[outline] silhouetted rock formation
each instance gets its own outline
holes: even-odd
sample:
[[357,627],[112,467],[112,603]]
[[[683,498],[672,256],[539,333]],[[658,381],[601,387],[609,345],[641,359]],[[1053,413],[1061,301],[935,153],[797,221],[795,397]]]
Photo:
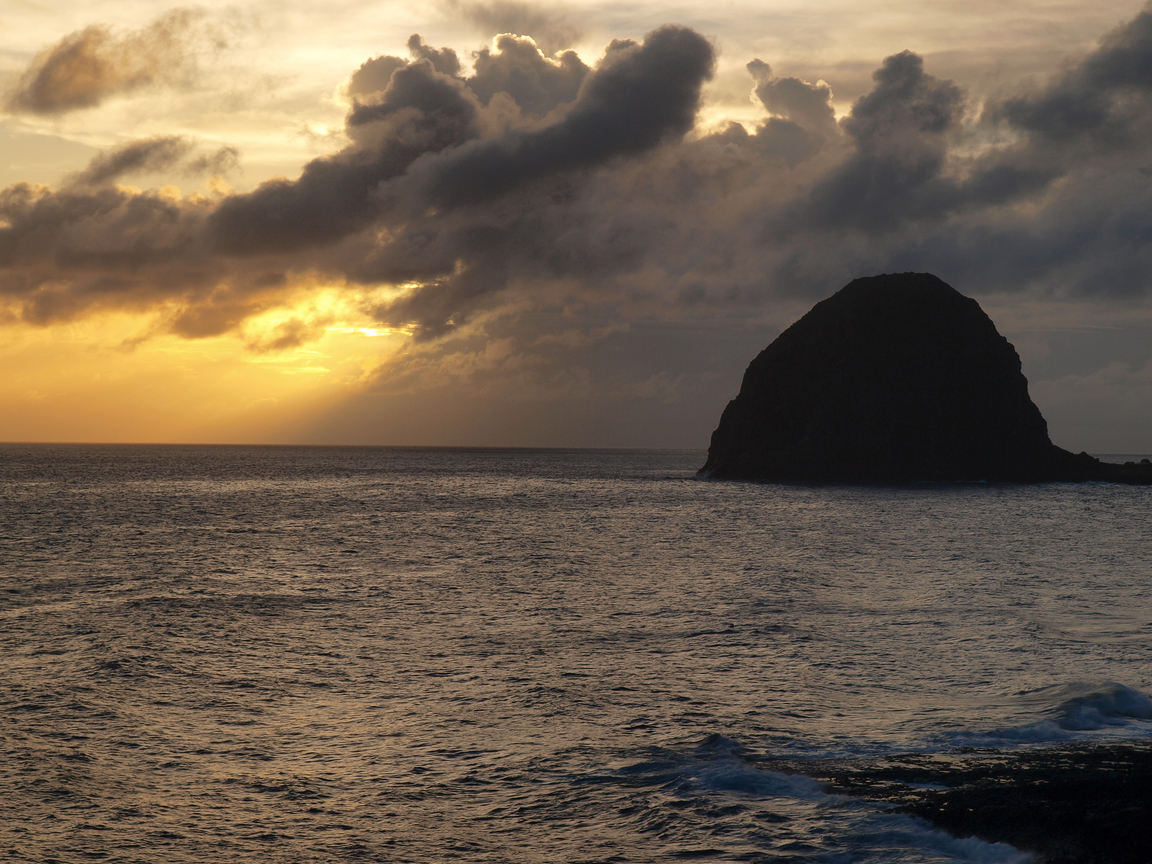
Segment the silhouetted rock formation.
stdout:
[[812,309],[756,357],[746,371],[739,395],[727,406],[711,441],[708,459],[701,472],[719,478],[796,482],[888,483],[922,481],[1152,481],[1152,467],[1107,465],[1084,453],[1074,455],[1050,443],[1045,419],[1030,398],[1018,354],[977,304],[932,275],[909,273],[859,278]]

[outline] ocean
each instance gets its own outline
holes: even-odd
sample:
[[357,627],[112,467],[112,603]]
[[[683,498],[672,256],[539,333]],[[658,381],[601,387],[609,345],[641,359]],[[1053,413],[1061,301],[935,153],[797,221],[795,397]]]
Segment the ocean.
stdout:
[[802,772],[766,768],[772,759],[805,760],[1152,739],[1152,487],[1081,484],[867,487],[762,485],[697,479],[704,452],[245,447],[0,445],[0,859],[23,862],[777,862],[1026,862],[1030,856],[1006,844],[957,838],[876,802],[830,794]]

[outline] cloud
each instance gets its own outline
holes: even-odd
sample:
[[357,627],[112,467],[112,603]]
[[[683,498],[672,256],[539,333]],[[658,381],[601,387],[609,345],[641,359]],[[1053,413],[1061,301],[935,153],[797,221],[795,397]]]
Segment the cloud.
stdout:
[[206,306],[213,303],[209,288],[226,277],[226,269],[203,257],[199,237],[210,203],[204,199],[175,199],[160,193],[137,193],[125,187],[66,188],[56,191],[19,183],[0,192],[0,218],[6,226],[0,230],[0,297],[17,305],[24,320],[42,325],[103,309],[153,309],[159,304],[198,294]]
[[215,247],[232,255],[253,255],[335,243],[375,223],[394,226],[388,246],[353,255],[346,272],[359,281],[395,282],[413,280],[428,283],[413,297],[379,312],[394,324],[418,323],[427,337],[461,322],[478,300],[504,287],[509,269],[499,256],[507,233],[492,224],[444,224],[445,216],[420,225],[429,209],[445,214],[463,207],[475,207],[542,181],[561,182],[566,175],[644,152],[684,135],[693,125],[703,82],[712,74],[713,48],[704,38],[686,28],[666,27],[650,33],[643,43],[614,42],[598,68],[587,77],[570,109],[553,123],[539,128],[512,129],[492,138],[481,138],[480,102],[464,80],[437,72],[425,57],[392,72],[387,89],[374,100],[357,103],[348,117],[348,131],[356,144],[339,155],[310,162],[299,181],[274,181],[249,194],[225,200],[208,220]]
[[186,176],[195,175],[224,175],[234,170],[239,170],[239,152],[236,147],[224,146],[209,154],[202,154],[188,161],[183,167],[183,172]]
[[908,50],[887,58],[874,75],[875,88],[859,99],[841,125],[854,144],[855,153],[813,187],[809,196],[795,211],[800,220],[822,228],[854,227],[866,231],[883,231],[902,221],[921,218],[945,210],[954,194],[954,186],[941,178],[948,152],[946,134],[958,125],[964,106],[963,92],[950,81],[941,81],[924,72],[922,58]]
[[[661,28],[641,43],[615,42],[594,72],[585,72],[579,97],[547,126],[508,127],[482,121],[498,108],[485,107],[463,78],[438,72],[419,38],[412,41],[417,59],[391,70],[386,88],[357,98],[347,120],[351,145],[339,154],[309,162],[298,180],[274,180],[245,195],[231,195],[218,202],[194,197],[182,200],[108,185],[129,174],[159,170],[225,167],[235,156],[230,150],[196,157],[189,142],[173,136],[130,142],[99,156],[58,191],[19,183],[0,194],[0,290],[28,321],[44,323],[119,304],[132,308],[171,307],[172,330],[189,337],[223,332],[264,309],[275,290],[268,274],[323,272],[362,283],[414,279],[420,286],[409,308],[430,333],[465,318],[516,270],[500,262],[499,229],[472,222],[472,215],[453,221],[449,212],[521,192],[540,182],[572,183],[579,172],[634,158],[683,136],[693,126],[702,84],[712,72],[713,50],[706,40],[685,28]],[[538,70],[542,57],[520,53],[523,63]],[[480,183],[471,176],[476,169],[490,172]]]
[[347,95],[354,97],[365,97],[386,90],[394,71],[407,65],[407,61],[401,58],[388,55],[380,55],[364,62],[357,71],[352,74],[346,89]]
[[794,77],[773,77],[769,64],[757,59],[748,63],[746,67],[755,81],[754,95],[771,114],[790,120],[802,128],[821,137],[832,137],[835,133],[836,122],[834,110],[831,105],[832,93],[831,87],[823,80],[813,84]]
[[203,12],[195,9],[175,9],[165,13],[141,29],[119,33],[104,25],[93,25],[64,37],[60,42],[40,53],[20,76],[6,97],[3,109],[14,114],[58,115],[77,110],[93,108],[110,98],[153,86],[186,85],[195,75],[197,44],[206,39],[219,48],[222,44],[218,28],[206,26]]
[[[166,137],[127,143],[100,156],[57,190],[20,184],[0,192],[0,299],[27,322],[46,323],[104,308],[152,310],[172,331],[191,337],[234,331],[316,284],[343,286],[367,318],[414,333],[420,357],[482,354],[488,337],[507,347],[497,366],[545,382],[566,350],[594,354],[614,325],[646,322],[668,328],[720,321],[730,330],[758,320],[768,327],[861,274],[907,270],[933,271],[967,293],[1009,292],[1135,302],[1152,294],[1152,175],[1145,155],[1152,144],[1141,65],[1152,57],[1143,13],[1039,89],[984,103],[957,82],[938,77],[910,50],[878,60],[871,86],[837,122],[830,84],[779,74],[761,59],[748,63],[749,85],[762,112],[754,123],[702,128],[697,121],[717,50],[704,36],[681,26],[660,27],[640,41],[616,40],[590,69],[571,53],[548,57],[533,33],[501,36],[464,71],[456,55],[412,37],[408,59],[377,55],[352,73],[344,150],[307,163],[298,178],[273,180],[245,194],[179,198],[112,185],[133,173],[227,169],[234,152],[203,153],[183,139]],[[286,313],[282,331],[248,340],[254,351],[301,345],[320,331]],[[1057,115],[1068,94],[1105,112],[1074,135]],[[681,380],[685,376],[647,368],[641,381]]]
[[[355,103],[359,103],[387,90],[394,72],[409,65],[409,61],[389,55],[381,55],[364,62],[351,77],[345,90]],[[435,49],[425,44],[423,38],[418,34],[412,34],[407,43],[412,60],[426,60],[435,71],[447,76],[457,76],[461,69],[461,64],[455,51],[450,48]]]
[[334,156],[316,159],[306,165],[298,181],[276,180],[262,184],[255,192],[226,199],[210,219],[209,230],[215,246],[224,253],[238,255],[278,252],[331,243],[363,229],[383,212],[375,193],[380,184],[403,174],[420,156],[456,146],[480,135],[477,101],[461,80],[436,71],[430,61],[423,58],[393,71],[386,89],[375,98],[355,103],[346,123],[354,145]]
[[414,34],[409,39],[407,44],[411,55],[414,59],[423,59],[428,61],[436,71],[444,75],[453,76],[457,75],[461,69],[460,61],[455,51],[450,48],[435,49],[425,44],[419,34]]
[[193,144],[181,136],[165,136],[129,143],[106,153],[102,153],[93,158],[86,169],[75,176],[72,182],[76,185],[97,186],[116,180],[127,174],[162,171],[171,168],[191,152]]
[[[756,58],[745,66],[756,83],[752,94],[772,115],[757,127],[754,137],[747,141],[766,154],[783,160],[791,167],[812,157],[828,142],[838,137],[835,113],[831,105],[832,92],[829,85],[822,81],[812,84],[795,77],[779,78],[774,76],[768,64]],[[727,133],[742,139],[743,127],[733,126]]]
[[300,347],[316,340],[325,333],[332,320],[330,316],[324,316],[307,320],[298,317],[292,317],[277,323],[270,333],[249,338],[246,343],[246,348],[256,353],[265,353],[282,351]]
[[[666,27],[648,34],[643,43],[613,42],[600,66],[588,76],[570,110],[559,121],[538,129],[514,131],[497,138],[478,140],[421,159],[397,189],[402,200],[415,199],[418,212],[429,208],[450,220],[454,211],[474,208],[520,192],[522,196],[507,205],[534,220],[540,217],[541,204],[563,195],[574,173],[606,165],[618,158],[635,157],[665,142],[677,140],[693,127],[703,82],[711,76],[714,59],[711,44],[686,28]],[[437,336],[458,325],[485,299],[505,288],[518,267],[521,250],[547,248],[548,238],[539,236],[544,223],[528,224],[514,217],[511,225],[484,215],[479,220],[448,224],[431,232],[419,227],[413,233],[423,241],[415,248],[402,241],[368,259],[359,276],[393,281],[417,275],[428,283],[404,299],[375,311],[388,324],[418,324],[421,337]]]
[[192,156],[196,146],[192,140],[182,136],[159,136],[153,138],[130,142],[94,157],[85,170],[66,179],[66,186],[98,186],[110,183],[130,175],[179,170],[188,175],[205,174],[222,174],[237,167],[238,151],[230,147],[220,148],[215,153]]
[[487,2],[469,2],[465,0],[449,0],[445,5],[454,14],[461,15],[483,32],[524,36],[531,36],[548,57],[575,44],[583,35],[582,29],[570,21],[563,9],[555,6],[545,8],[514,0],[491,0]]
[[1042,407],[1047,419],[1060,425],[1074,440],[1089,440],[1097,442],[1098,452],[1122,453],[1135,442],[1147,447],[1147,430],[1152,427],[1152,363],[1134,367],[1121,362],[1112,362],[1085,375],[1067,375],[1035,385],[1035,399]]
[[475,74],[467,80],[469,88],[487,105],[497,93],[507,93],[522,111],[536,115],[544,115],[558,106],[574,100],[589,70],[575,52],[565,51],[555,61],[545,57],[532,38],[503,34],[496,39],[496,53],[485,47],[475,55]]
[[701,96],[701,87],[712,75],[714,60],[712,45],[688,28],[665,27],[648,34],[643,44],[614,41],[599,68],[588,78],[571,110],[559,121],[543,128],[470,144],[425,164],[425,193],[433,205],[443,207],[481,203],[537,179],[600,164],[616,156],[638,155],[669,139],[683,136],[693,127]]
[[990,107],[989,115],[1051,142],[1065,143],[1082,136],[1091,136],[1113,146],[1140,146],[1146,143],[1149,124],[1149,97],[1152,93],[1152,11],[1146,8],[1136,18],[1105,36],[1098,49],[1042,91],[1032,95],[1007,99]]

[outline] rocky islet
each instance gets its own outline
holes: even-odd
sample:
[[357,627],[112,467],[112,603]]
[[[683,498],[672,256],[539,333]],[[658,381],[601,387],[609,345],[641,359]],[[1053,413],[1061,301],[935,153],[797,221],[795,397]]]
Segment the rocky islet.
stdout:
[[1018,354],[976,302],[929,273],[904,273],[859,278],[817,305],[770,344],[748,365],[739,394],[724,410],[701,473],[714,478],[807,483],[1003,482],[1104,481],[1152,483],[1152,464],[1105,464],[1085,453],[1073,454],[1051,443],[1045,419],[1030,397]]

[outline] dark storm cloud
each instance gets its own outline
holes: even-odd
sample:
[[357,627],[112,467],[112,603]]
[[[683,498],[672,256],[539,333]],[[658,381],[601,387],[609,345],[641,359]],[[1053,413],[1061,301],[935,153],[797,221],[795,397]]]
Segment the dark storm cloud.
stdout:
[[950,81],[941,81],[925,73],[922,58],[909,50],[885,59],[882,66],[873,74],[874,88],[855,103],[849,116],[842,125],[862,149],[871,149],[927,135],[943,133],[956,124],[963,108],[963,95],[960,89]]
[[[394,220],[397,208],[407,217],[428,207],[449,208],[489,200],[533,181],[604,163],[614,157],[638,154],[691,129],[699,102],[701,85],[711,73],[713,58],[710,43],[688,29],[669,27],[652,32],[643,44],[615,44],[595,73],[589,77],[570,111],[561,120],[537,130],[512,132],[480,141],[479,102],[463,80],[437,72],[425,58],[393,71],[388,87],[376,100],[357,102],[348,118],[348,130],[356,145],[338,155],[309,162],[299,180],[267,182],[252,194],[227,199],[212,216],[210,226],[219,249],[234,254],[266,253],[329,243],[359,231],[375,219]],[[394,190],[386,183],[408,172],[408,181]]]
[[951,82],[938,80],[924,71],[922,58],[908,51],[887,58],[874,75],[874,89],[859,99],[841,125],[853,142],[856,152],[813,187],[809,198],[797,206],[800,219],[819,227],[852,227],[875,232],[893,227],[897,222],[940,213],[954,192],[951,184],[940,179],[948,154],[946,134],[957,125],[964,107],[963,92]]
[[[1150,109],[1149,96],[1152,92],[1152,11],[1145,9],[1132,21],[1116,29],[1102,40],[1099,49],[1060,78],[1049,88],[1035,95],[1006,100],[991,109],[990,114],[1020,128],[1052,141],[1065,142],[1082,135],[1094,135],[1114,144],[1146,144]],[[1134,141],[1132,133],[1141,128],[1144,134]]]
[[[532,357],[544,323],[578,313],[591,323],[577,338],[595,340],[608,322],[755,319],[796,298],[817,299],[861,273],[916,269],[933,271],[969,291],[1027,291],[1037,296],[1138,298],[1152,293],[1152,178],[1144,65],[1149,59],[1145,13],[1037,92],[993,103],[935,75],[909,50],[882,60],[867,91],[838,123],[831,109],[832,85],[779,74],[759,59],[747,65],[761,121],[708,132],[696,126],[703,85],[713,73],[714,49],[704,37],[683,27],[660,28],[640,42],[616,40],[591,70],[573,55],[547,58],[530,39],[507,35],[476,54],[474,70],[461,69],[456,55],[412,37],[409,61],[383,55],[361,65],[349,81],[348,147],[305,166],[299,179],[272,181],[247,194],[181,200],[109,186],[118,178],[150,170],[192,170],[202,159],[226,166],[230,154],[200,155],[173,138],[135,142],[101,156],[76,180],[55,191],[20,185],[0,193],[0,293],[26,320],[47,322],[101,307],[165,308],[173,331],[193,337],[234,330],[302,284],[400,287],[388,299],[362,299],[364,311],[384,325],[411,328],[427,351],[501,332],[501,344]],[[1049,129],[1042,106],[1066,104],[1068,94],[1105,112],[1075,135],[1053,107]],[[279,350],[301,344],[321,332],[292,318],[279,332],[249,342],[253,350]]]
[[771,116],[757,128],[754,136],[749,136],[744,127],[738,124],[732,124],[725,134],[732,139],[743,141],[767,156],[777,158],[792,167],[813,157],[821,148],[823,141],[795,122]]
[[[554,275],[563,275],[589,257],[587,249],[568,260],[565,245],[544,226],[558,227],[545,214],[563,219],[563,200],[579,185],[571,172],[607,165],[615,158],[636,156],[685,135],[694,123],[702,84],[712,75],[713,51],[708,41],[686,28],[666,27],[650,33],[642,44],[620,41],[611,45],[603,62],[586,80],[575,103],[561,120],[542,128],[481,140],[424,159],[412,168],[413,183],[402,190],[441,215],[433,228],[416,218],[388,248],[366,257],[360,277],[391,281],[422,277],[430,282],[400,301],[374,311],[388,323],[417,323],[421,337],[435,337],[461,323],[517,276],[533,268],[524,258],[537,256]],[[460,208],[472,208],[512,195],[488,214],[456,218],[449,215]],[[604,262],[619,261],[623,250],[614,249]]]
[[712,47],[702,36],[686,28],[665,27],[648,34],[643,44],[614,42],[600,67],[586,80],[577,102],[562,120],[538,130],[473,143],[426,164],[424,185],[431,204],[442,207],[479,203],[541,178],[601,164],[617,156],[635,156],[667,140],[685,135],[693,126],[700,101],[702,84],[712,76],[714,59]]
[[230,254],[270,253],[327,244],[360,230],[381,214],[374,192],[381,183],[404,173],[419,156],[459,145],[479,135],[478,103],[460,79],[438,73],[426,58],[393,71],[387,88],[377,99],[356,103],[348,118],[348,132],[356,144],[335,156],[311,161],[297,181],[276,180],[265,183],[252,193],[226,199],[212,216],[209,227],[217,248]]
[[193,289],[202,291],[225,274],[224,268],[212,265],[200,254],[198,237],[208,202],[177,201],[157,194],[137,194],[121,187],[65,188],[55,191],[20,183],[0,191],[0,296],[19,305],[24,320],[45,325],[96,309],[117,308],[146,309]]
[[26,184],[17,184],[0,192],[0,215],[7,224],[0,234],[0,266],[11,267],[22,264],[59,264],[65,267],[88,261],[100,261],[132,267],[142,265],[171,253],[171,247],[159,242],[165,227],[179,224],[184,214],[180,205],[157,195],[138,195],[122,188],[66,189],[54,193],[43,187],[34,188]]
[[[6,97],[4,107],[8,112],[53,115],[97,106],[108,98],[158,84],[171,84],[187,80],[195,70],[195,31],[201,24],[203,13],[192,9],[174,9],[139,30],[119,34],[104,25],[93,25],[65,37],[57,44],[42,52],[20,76]],[[220,38],[205,31],[212,40]]]
[[[420,134],[423,149],[429,151],[442,149],[477,135],[477,101],[459,79],[437,72],[429,60],[424,59],[407,65],[393,72],[387,88],[375,98],[356,102],[347,119],[349,134],[354,138],[368,139],[371,129],[381,132],[381,128],[369,125],[393,119],[417,117],[422,129],[432,132],[432,138],[426,139]],[[413,130],[390,125],[382,128],[389,141],[413,136]],[[359,127],[371,127],[362,131]]]
[[[548,249],[547,227],[563,217],[565,196],[578,197],[582,172],[634,162],[662,144],[673,144],[693,127],[702,84],[711,74],[714,53],[707,40],[684,28],[667,27],[651,33],[642,43],[616,41],[593,72],[573,58],[547,62],[526,40],[507,40],[474,78],[491,81],[496,67],[512,82],[518,69],[541,84],[544,94],[522,90],[527,115],[565,97],[577,97],[544,125],[517,126],[483,119],[486,109],[465,78],[436,71],[431,55],[448,56],[412,39],[413,62],[391,68],[384,91],[358,87],[346,126],[352,144],[339,154],[309,162],[299,179],[271,181],[249,194],[230,196],[218,202],[105,187],[123,177],[151,171],[225,168],[235,155],[230,151],[198,156],[190,143],[175,137],[132,142],[101,155],[57,192],[18,184],[0,195],[0,289],[28,320],[43,323],[118,303],[142,309],[157,303],[174,304],[173,331],[189,336],[218,334],[261,310],[278,288],[266,274],[321,272],[362,282],[409,280],[417,284],[409,303],[396,303],[389,316],[409,316],[428,336],[465,319],[522,274],[526,263],[514,247],[525,239],[534,250]],[[504,226],[472,208],[501,197],[520,214]],[[563,258],[577,262],[592,258],[575,236],[561,245]],[[604,260],[601,270],[638,250],[639,237]],[[553,211],[551,220],[539,223],[540,193]]]
[[1034,290],[1067,297],[1132,298],[1152,296],[1152,235],[1147,214],[1152,195],[1152,175],[1146,158],[1152,139],[1152,16],[1147,8],[1133,20],[1104,36],[1096,50],[1032,94],[990,103],[972,130],[976,136],[989,129],[1023,134],[974,158],[950,155],[950,163],[920,187],[919,200],[925,218],[902,226],[887,242],[886,259],[899,265],[918,263],[949,271],[992,290]]

